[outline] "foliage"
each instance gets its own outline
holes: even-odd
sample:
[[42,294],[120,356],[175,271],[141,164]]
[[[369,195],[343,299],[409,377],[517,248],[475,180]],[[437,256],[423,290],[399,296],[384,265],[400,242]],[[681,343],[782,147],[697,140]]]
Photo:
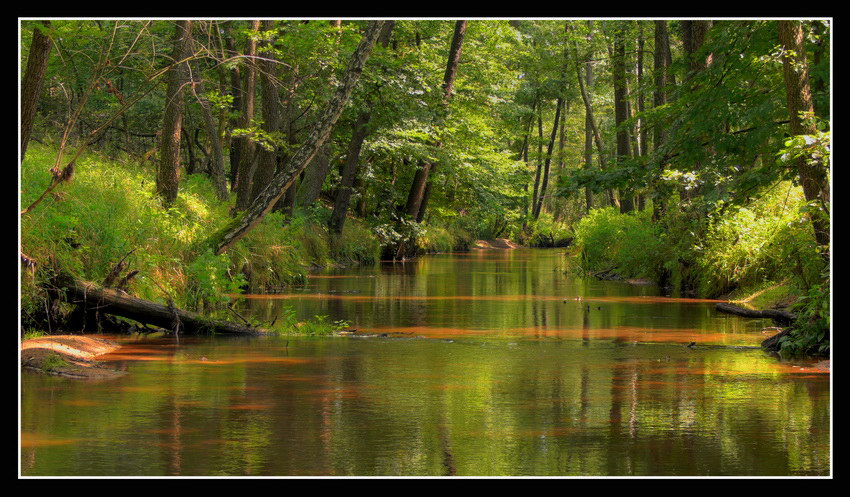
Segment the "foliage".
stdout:
[[295,309],[290,306],[284,306],[282,309],[282,316],[279,316],[274,326],[270,331],[271,334],[278,335],[293,335],[324,336],[333,334],[350,327],[350,323],[344,320],[340,320],[329,322],[329,317],[325,315],[317,315],[312,319],[304,321],[298,321]]
[[795,355],[828,355],[830,347],[830,318],[831,312],[830,287],[828,278],[825,274],[825,282],[813,285],[806,294],[800,297],[793,309],[799,314],[791,332],[780,340],[780,350],[782,354]]
[[[37,271],[21,274],[23,315],[36,316],[47,302],[44,287],[56,267],[84,279],[100,282],[121,258],[140,272],[128,289],[138,296],[214,313],[227,303],[227,296],[246,289],[267,290],[303,281],[309,267],[376,262],[404,243],[411,254],[468,249],[477,238],[510,237],[529,246],[565,245],[572,237],[584,271],[616,271],[620,276],[654,278],[678,291],[711,296],[784,282],[803,298],[801,336],[820,338],[828,277],[824,271],[830,247],[816,245],[811,224],[831,215],[826,195],[806,203],[799,187],[803,164],[830,188],[830,22],[802,21],[814,111],[801,114],[810,134],[787,137],[788,101],[776,19],[699,21],[706,30],[702,44],[689,53],[684,34],[694,21],[476,20],[468,23],[453,93],[447,100],[442,86],[453,20],[396,20],[388,43],[376,46],[357,87],[328,141],[331,165],[317,202],[271,213],[222,256],[196,248],[231,222],[232,200],[218,201],[210,177],[211,143],[198,100],[186,98],[182,163],[201,174],[182,174],[177,202],[165,209],[155,194],[155,158],[165,103],[165,89],[156,79],[171,62],[168,50],[175,28],[172,20],[59,20],[47,27],[32,21],[21,22],[21,64],[25,63],[33,30],[44,29],[55,43],[41,91],[31,147],[21,168],[21,203],[27,205],[38,197],[77,147],[92,147],[76,161],[76,178],[54,190],[36,210],[21,217],[21,251],[38,263]],[[276,151],[281,163],[303,143],[335,89],[366,21],[267,20],[256,33],[248,20],[193,20],[192,85],[186,85],[186,97],[203,81],[231,175],[236,165],[226,149],[242,136],[263,148]],[[256,61],[242,55],[249,39],[258,40],[259,56],[277,62],[270,78],[279,88],[284,125],[276,131],[264,126],[260,90],[252,119],[243,121],[239,82]],[[326,229],[331,211],[326,202],[337,194],[343,159],[357,121],[369,116],[347,222],[340,237]],[[552,153],[550,176],[540,217],[531,216],[529,207],[551,135],[556,101],[564,101],[563,125]],[[613,43],[624,43],[630,116],[624,123],[614,122]],[[424,164],[432,164],[428,205],[421,223],[402,215],[416,172]],[[654,29],[666,28],[671,48],[668,84],[656,87]],[[585,164],[585,104],[578,82],[591,70],[585,90],[601,138]],[[629,155],[616,156],[616,134],[629,136]],[[107,131],[89,144],[89,132],[108,122]],[[627,209],[633,194],[638,212],[620,213],[615,198]],[[815,347],[797,340],[796,351]]]
[[593,210],[576,225],[575,230],[574,248],[580,255],[582,269],[589,272],[609,271],[613,270],[622,277],[633,278],[656,278],[666,258],[666,251],[658,226],[652,223],[647,213],[643,212],[626,214],[622,214],[612,207]]
[[771,189],[746,206],[721,206],[709,216],[709,227],[699,247],[699,255],[696,260],[700,275],[700,294],[712,296],[719,295],[741,286],[752,286],[764,281],[779,281],[788,277],[794,277],[797,285],[805,289],[818,277],[823,261],[819,256],[811,229],[803,210],[806,203],[799,188],[784,182]]

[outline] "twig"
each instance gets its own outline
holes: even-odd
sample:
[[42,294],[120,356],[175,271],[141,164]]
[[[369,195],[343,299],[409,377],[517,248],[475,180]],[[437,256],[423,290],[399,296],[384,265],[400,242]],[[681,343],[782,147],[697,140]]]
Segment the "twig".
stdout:
[[238,317],[249,327],[255,327],[249,321],[236,311],[233,309],[231,305],[228,305],[228,310]]

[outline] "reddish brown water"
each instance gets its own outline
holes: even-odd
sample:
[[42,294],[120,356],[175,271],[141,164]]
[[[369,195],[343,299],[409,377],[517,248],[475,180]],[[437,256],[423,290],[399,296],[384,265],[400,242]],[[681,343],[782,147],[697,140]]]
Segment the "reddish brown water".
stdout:
[[565,257],[560,250],[513,250],[427,256],[413,262],[325,272],[310,278],[310,284],[284,295],[252,296],[242,302],[240,312],[269,321],[291,305],[300,319],[320,315],[349,320],[360,332],[387,333],[388,337],[197,338],[134,340],[103,359],[131,373],[117,380],[91,383],[24,373],[22,384],[21,473],[27,475],[824,475],[830,474],[830,375],[820,363],[782,362],[752,347],[765,338],[760,329],[771,324],[715,313],[712,301],[660,298],[656,287],[578,279],[564,274]]

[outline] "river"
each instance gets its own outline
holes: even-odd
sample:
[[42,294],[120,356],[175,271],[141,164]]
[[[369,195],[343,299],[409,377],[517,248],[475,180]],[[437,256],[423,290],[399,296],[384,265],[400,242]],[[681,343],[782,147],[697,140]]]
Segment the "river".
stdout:
[[103,360],[130,373],[121,378],[102,382],[80,381],[23,372],[21,384],[21,475],[334,475],[477,476],[481,475],[602,476],[830,475],[830,374],[813,361],[783,362],[755,348],[766,336],[761,329],[772,323],[716,313],[713,301],[661,297],[657,286],[579,278],[565,273],[567,259],[562,249],[519,249],[433,255],[406,262],[317,272],[305,284],[281,294],[248,296],[239,303],[239,313],[268,322],[290,309],[301,319],[323,314],[329,320],[346,320],[364,336],[231,338],[225,337],[119,338],[126,346]]

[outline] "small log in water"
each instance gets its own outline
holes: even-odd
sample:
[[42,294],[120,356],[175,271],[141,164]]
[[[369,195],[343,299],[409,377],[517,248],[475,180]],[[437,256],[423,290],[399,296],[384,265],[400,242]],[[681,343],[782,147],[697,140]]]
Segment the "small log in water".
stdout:
[[122,291],[102,287],[96,284],[67,277],[63,277],[60,285],[69,297],[71,302],[81,306],[87,310],[118,316],[167,329],[178,329],[180,334],[221,333],[225,334],[256,335],[265,332],[265,330],[250,326],[246,326],[226,321],[209,319],[199,314],[131,296]]
[[719,303],[715,305],[717,311],[736,315],[749,318],[769,318],[781,323],[789,324],[795,321],[796,315],[790,312],[786,311],[770,309],[764,310],[758,310],[748,309],[727,303]]

